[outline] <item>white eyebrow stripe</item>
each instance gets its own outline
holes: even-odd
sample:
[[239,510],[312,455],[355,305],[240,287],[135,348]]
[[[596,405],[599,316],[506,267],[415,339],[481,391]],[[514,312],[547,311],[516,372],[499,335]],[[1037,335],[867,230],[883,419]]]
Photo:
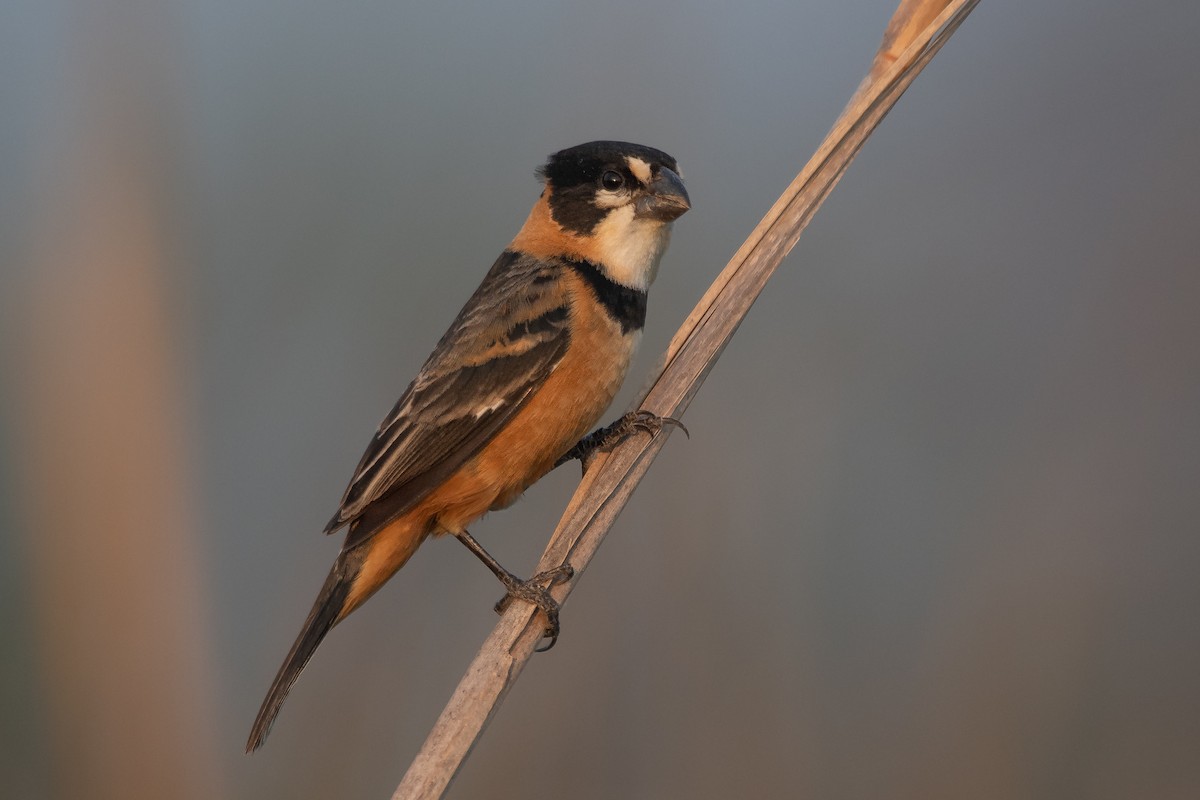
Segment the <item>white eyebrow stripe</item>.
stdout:
[[647,162],[640,158],[633,156],[627,156],[627,163],[631,172],[644,185],[648,185],[651,180],[651,167]]

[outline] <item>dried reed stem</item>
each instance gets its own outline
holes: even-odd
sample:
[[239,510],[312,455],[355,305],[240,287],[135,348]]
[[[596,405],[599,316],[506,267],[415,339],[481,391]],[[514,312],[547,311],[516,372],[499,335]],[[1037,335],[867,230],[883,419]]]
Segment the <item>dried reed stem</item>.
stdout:
[[[657,375],[638,406],[665,416],[680,417],[758,295],[870,134],[932,57],[971,11],[979,0],[903,0],[889,25],[871,71],[818,150],[739,249],[674,336]],[[393,800],[441,798],[469,752],[530,657],[542,634],[543,622],[529,604],[513,603],[484,643],[393,796]],[[559,523],[537,567],[537,572],[570,562],[576,577],[551,591],[557,600],[564,601],[668,436],[669,428],[655,438],[633,437],[607,455],[596,456]]]

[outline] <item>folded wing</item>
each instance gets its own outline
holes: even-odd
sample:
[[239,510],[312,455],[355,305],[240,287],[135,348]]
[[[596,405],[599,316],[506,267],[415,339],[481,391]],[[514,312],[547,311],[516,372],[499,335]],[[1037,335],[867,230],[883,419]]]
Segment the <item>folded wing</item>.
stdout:
[[496,262],[413,381],[380,426],[363,455],[337,511],[325,529],[328,534],[349,523],[352,529],[346,545],[361,542],[418,502],[483,448],[530,398],[559,363],[569,344],[569,303],[558,276],[563,266],[507,251]]

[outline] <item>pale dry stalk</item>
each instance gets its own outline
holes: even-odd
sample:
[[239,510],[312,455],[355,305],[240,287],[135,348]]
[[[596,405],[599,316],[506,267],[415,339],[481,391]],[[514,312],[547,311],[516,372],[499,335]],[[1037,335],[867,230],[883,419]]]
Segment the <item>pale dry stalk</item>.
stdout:
[[[933,56],[973,9],[979,0],[903,0],[889,25],[870,72],[819,149],[739,249],[674,336],[659,371],[637,406],[664,416],[680,417],[758,295],[869,135]],[[543,620],[529,604],[513,603],[483,644],[393,796],[393,800],[425,800],[441,797],[533,652],[542,635]],[[564,601],[667,438],[669,427],[656,437],[636,436],[593,461],[553,534],[536,571],[571,563],[575,578],[552,588],[555,599]]]

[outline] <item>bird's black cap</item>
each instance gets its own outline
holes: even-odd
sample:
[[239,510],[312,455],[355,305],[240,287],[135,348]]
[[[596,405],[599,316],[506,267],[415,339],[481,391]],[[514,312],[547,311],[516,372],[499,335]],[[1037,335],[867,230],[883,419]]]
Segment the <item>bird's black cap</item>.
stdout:
[[582,144],[556,152],[549,157],[546,163],[538,171],[538,176],[557,188],[564,188],[581,184],[595,182],[606,169],[612,168],[625,169],[625,158],[632,156],[638,158],[653,166],[663,166],[678,174],[677,162],[673,157],[661,150],[628,142],[600,140]]

